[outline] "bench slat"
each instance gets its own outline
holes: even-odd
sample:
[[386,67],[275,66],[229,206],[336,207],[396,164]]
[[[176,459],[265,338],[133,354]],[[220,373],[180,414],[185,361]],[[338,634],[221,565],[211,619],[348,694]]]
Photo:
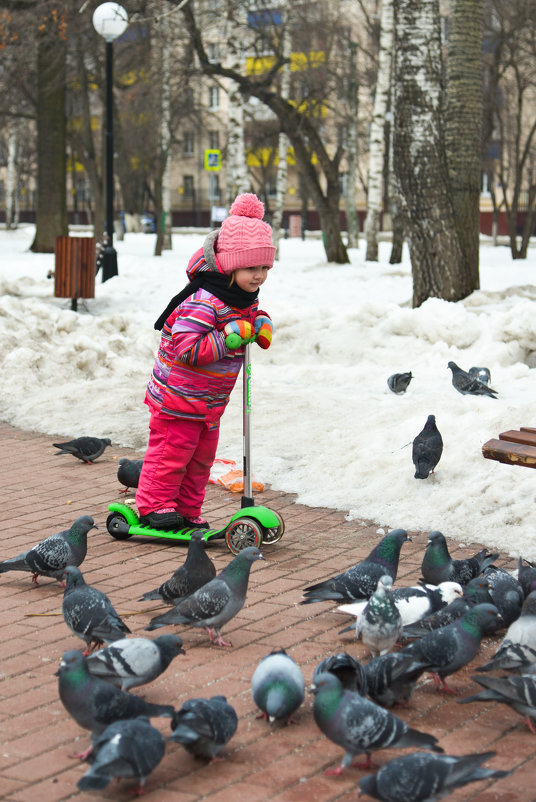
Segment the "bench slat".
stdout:
[[524,430],[509,430],[499,434],[499,439],[501,440],[533,446],[536,446],[536,432]]
[[485,459],[492,459],[507,464],[536,468],[536,446],[527,445],[520,443],[516,443],[502,439],[491,439],[482,446],[482,452]]

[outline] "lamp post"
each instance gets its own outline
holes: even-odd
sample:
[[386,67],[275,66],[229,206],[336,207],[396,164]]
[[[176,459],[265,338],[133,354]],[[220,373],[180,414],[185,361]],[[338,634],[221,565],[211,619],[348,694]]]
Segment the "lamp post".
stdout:
[[124,33],[128,25],[128,14],[122,6],[114,2],[104,2],[95,9],[92,19],[93,25],[98,34],[104,38],[106,43],[106,127],[105,131],[106,151],[106,225],[107,241],[101,253],[102,277],[103,282],[118,274],[117,261],[117,254],[113,245],[113,220],[114,216],[113,203],[114,188],[113,167],[114,150],[113,143],[113,42]]

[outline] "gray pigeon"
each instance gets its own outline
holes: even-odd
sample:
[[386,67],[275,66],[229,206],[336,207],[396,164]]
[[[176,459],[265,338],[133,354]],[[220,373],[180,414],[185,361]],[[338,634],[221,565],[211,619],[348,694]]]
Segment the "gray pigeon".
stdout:
[[345,652],[339,652],[324,659],[315,667],[313,675],[313,682],[315,682],[319,674],[324,673],[332,673],[339,679],[344,689],[354,691],[362,695],[367,695],[367,680],[366,669],[357,659]]
[[174,715],[171,724],[172,733],[168,740],[181,743],[188,752],[196,757],[209,761],[213,761],[234,735],[238,725],[238,718],[235,710],[227,701],[225,696],[219,695],[208,699],[198,698],[187,700]]
[[536,582],[536,567],[533,563],[523,560],[523,558],[519,557],[518,564],[518,573],[517,577],[518,581],[522,587],[525,598],[535,588],[531,588],[532,584]]
[[131,460],[123,456],[119,461],[117,473],[117,480],[124,486],[124,490],[119,491],[126,494],[130,488],[137,488],[143,463],[143,459]]
[[536,591],[532,591],[524,601],[519,618],[512,622],[508,628],[502,641],[493,657],[488,662],[476,669],[481,672],[497,670],[517,670],[524,667],[526,662],[533,662],[532,656],[536,651]]
[[489,621],[499,616],[496,606],[486,603],[473,605],[461,618],[449,624],[425,634],[419,639],[404,647],[399,653],[414,657],[417,665],[428,664],[427,671],[432,673],[438,690],[454,693],[457,692],[448,686],[445,678],[454,673],[472,661],[479,651],[482,638]]
[[329,739],[343,748],[345,753],[338,769],[326,770],[325,774],[339,774],[352,763],[353,758],[358,754],[365,753],[367,757],[365,765],[355,764],[362,768],[371,768],[371,753],[379,749],[414,747],[429,748],[435,751],[442,752],[435,737],[409,727],[407,723],[388,711],[357,693],[344,689],[338,678],[328,672],[318,675],[310,690],[314,695],[313,715],[317,726]]
[[[174,708],[170,705],[153,704],[137,696],[120,690],[110,683],[90,674],[85,657],[78,650],[69,650],[63,654],[57,673],[60,700],[71,717],[83,728],[92,732],[92,742],[112,723],[119,720],[136,718],[140,716],[173,718]],[[85,759],[90,750],[79,756]]]
[[82,790],[102,790],[115,778],[135,778],[140,782],[135,793],[141,795],[148,776],[160,764],[165,752],[165,740],[161,733],[144,718],[140,717],[134,719],[120,720],[108,725],[97,738],[87,759],[91,766],[77,783],[78,788]]
[[[171,624],[182,624],[205,628],[211,641],[223,646],[231,646],[221,636],[221,628],[238,614],[244,605],[251,567],[254,561],[265,559],[257,547],[247,547],[239,552],[234,558],[217,576],[185,598],[181,600],[169,611],[152,619],[150,623],[145,629],[149,631]],[[214,638],[213,630],[215,630],[216,638]]]
[[[418,638],[431,631],[452,623],[458,619],[474,605],[480,603],[494,604],[489,591],[489,583],[484,576],[474,578],[465,586],[463,595],[455,599],[452,603],[414,623],[403,628],[403,638]],[[485,632],[491,635],[498,626],[503,626],[502,619],[497,620],[493,619],[494,630]]]
[[42,575],[62,581],[65,568],[70,565],[79,566],[86,557],[87,549],[87,533],[93,528],[97,528],[92,517],[88,516],[81,516],[74,521],[70,528],[52,535],[45,539],[29,550],[20,554],[16,557],[0,562],[0,573],[4,573],[12,570],[32,572],[32,582],[37,585],[37,578]]
[[126,691],[131,688],[147,684],[161,675],[177,655],[186,653],[182,647],[182,639],[176,635],[161,635],[153,640],[141,637],[116,640],[110,645],[88,656],[87,662],[90,673],[103,679]]
[[170,604],[176,604],[184,597],[189,595],[215,577],[216,571],[214,564],[205,551],[205,539],[202,530],[196,530],[192,532],[188,547],[187,557],[185,563],[177,568],[171,577],[157,588],[144,594],[139,601],[154,600],[161,600]]
[[[392,593],[395,603],[400,613],[403,625],[406,626],[421,620],[427,616],[445,607],[463,594],[462,586],[455,582],[444,582],[436,585],[425,583],[407,587],[399,587],[393,588]],[[368,602],[364,600],[338,606],[338,610],[356,617],[360,615]]]
[[447,366],[452,372],[452,383],[455,389],[462,394],[481,395],[486,395],[496,399],[498,393],[485,383],[463,370],[453,361],[449,361]]
[[[388,575],[379,578],[377,588],[365,607],[361,615],[356,618],[355,630],[357,638],[362,640],[363,644],[368,648],[372,656],[384,654],[391,650],[401,635],[403,627],[401,615],[394,600],[392,591],[393,579]],[[344,632],[353,627],[347,627],[340,632]]]
[[459,703],[463,703],[495,701],[506,704],[525,719],[527,725],[533,734],[536,734],[536,674],[523,674],[499,677],[489,676],[473,676],[471,678],[486,689],[477,694],[458,700]]
[[441,457],[443,449],[443,442],[442,437],[437,427],[434,415],[429,415],[423,429],[414,439],[412,445],[412,460],[415,467],[415,471],[414,478],[421,479],[426,479],[433,472]]
[[111,446],[111,440],[108,438],[102,438],[84,436],[62,443],[53,443],[53,446],[61,450],[56,454],[69,454],[86,463],[92,463],[103,454],[106,447]]
[[87,646],[84,656],[88,654],[93,643],[96,647],[104,643],[110,643],[124,638],[125,634],[131,634],[130,630],[117,613],[106,594],[94,587],[87,585],[80,570],[74,566],[68,566],[64,572],[66,583],[62,606],[62,611],[65,622],[74,634],[85,641]]
[[469,376],[477,379],[484,384],[489,385],[491,381],[491,374],[489,369],[485,367],[479,367],[475,366],[470,368],[468,372]]
[[365,559],[351,568],[327,580],[305,588],[304,593],[305,598],[299,604],[306,604],[330,600],[339,602],[369,599],[375,591],[379,579],[386,574],[390,576],[394,582],[396,578],[401,548],[404,542],[411,540],[406,531],[401,529],[396,529],[384,536],[380,542]]
[[406,655],[401,651],[388,653],[374,658],[366,664],[365,669],[368,696],[375,702],[385,707],[391,707],[397,704],[407,706],[413,694],[418,679],[427,669],[426,661],[420,663],[411,655]]
[[425,582],[436,584],[445,581],[455,581],[465,586],[471,579],[479,575],[499,557],[499,553],[491,553],[485,548],[475,555],[469,558],[457,560],[451,558],[444,535],[438,531],[433,531],[429,535],[421,566],[422,576]]
[[359,781],[360,795],[365,794],[383,802],[436,802],[449,794],[456,789],[464,786],[471,782],[489,779],[499,779],[511,775],[511,771],[482,768],[481,764],[495,756],[496,752],[476,753],[459,756],[437,755],[426,752],[415,752],[391,760],[383,765],[375,775],[367,775]]
[[495,566],[490,566],[484,570],[483,576],[487,581],[489,585],[489,590],[492,602],[498,609],[503,622],[502,626],[506,628],[519,617],[525,597],[523,588],[519,581],[510,573],[502,568]]
[[388,377],[387,384],[391,391],[396,394],[404,394],[413,377],[411,372],[406,372],[404,373],[396,373]]
[[292,721],[292,715],[304,701],[305,693],[305,682],[302,671],[293,659],[282,649],[275,649],[261,660],[257,666],[252,676],[251,683],[252,697],[254,702],[261,711],[261,717],[266,718],[271,725],[276,721],[284,720],[288,723]]

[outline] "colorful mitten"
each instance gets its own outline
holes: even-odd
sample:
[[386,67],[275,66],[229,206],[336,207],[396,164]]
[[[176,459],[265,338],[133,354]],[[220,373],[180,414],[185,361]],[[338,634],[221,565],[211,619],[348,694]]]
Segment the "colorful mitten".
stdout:
[[252,324],[248,320],[238,319],[227,324],[224,329],[224,333],[226,336],[226,346],[231,350],[235,350],[239,348],[243,345],[251,341],[255,335]]
[[264,349],[268,349],[272,343],[273,325],[271,319],[266,315],[258,315],[255,319],[254,324],[256,336],[256,341],[259,346]]

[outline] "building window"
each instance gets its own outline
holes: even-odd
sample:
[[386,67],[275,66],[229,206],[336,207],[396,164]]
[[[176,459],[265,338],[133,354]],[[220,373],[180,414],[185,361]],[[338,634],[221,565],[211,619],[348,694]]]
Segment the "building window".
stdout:
[[209,88],[209,110],[214,111],[219,109],[219,86],[213,86]]
[[185,131],[183,138],[183,156],[194,156],[194,135],[192,131]]
[[220,193],[219,176],[215,174],[209,174],[209,201],[220,201]]
[[215,62],[219,61],[219,47],[217,42],[207,43],[207,50],[208,58],[210,62]]
[[209,138],[209,149],[219,149],[219,131],[215,130],[208,132]]
[[184,198],[194,198],[195,194],[194,177],[190,175],[184,175],[183,178]]

